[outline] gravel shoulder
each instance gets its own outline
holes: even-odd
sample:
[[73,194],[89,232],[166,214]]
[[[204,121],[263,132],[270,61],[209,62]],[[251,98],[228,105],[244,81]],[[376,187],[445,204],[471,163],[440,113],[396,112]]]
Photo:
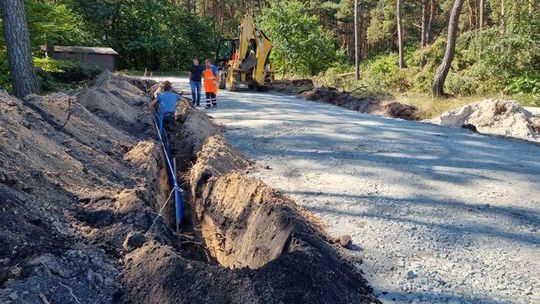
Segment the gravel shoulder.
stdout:
[[[232,145],[247,155],[259,165],[251,174],[291,197],[299,204],[320,216],[328,226],[328,231],[332,236],[350,235],[356,248],[350,253],[364,258],[363,268],[379,299],[387,303],[540,303],[540,160],[540,146],[528,142],[476,134],[466,130],[363,114],[333,106],[275,93],[220,92],[220,107],[207,113],[227,129],[227,136]],[[186,78],[169,78],[180,90],[189,91]]]

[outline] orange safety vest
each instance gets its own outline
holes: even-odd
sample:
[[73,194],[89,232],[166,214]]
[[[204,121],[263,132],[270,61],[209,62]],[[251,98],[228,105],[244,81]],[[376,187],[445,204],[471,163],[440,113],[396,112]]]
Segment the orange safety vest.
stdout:
[[206,68],[204,71],[203,75],[204,81],[204,86],[205,92],[210,93],[217,93],[218,89],[218,84],[217,86],[215,82],[217,75],[214,75],[212,68]]

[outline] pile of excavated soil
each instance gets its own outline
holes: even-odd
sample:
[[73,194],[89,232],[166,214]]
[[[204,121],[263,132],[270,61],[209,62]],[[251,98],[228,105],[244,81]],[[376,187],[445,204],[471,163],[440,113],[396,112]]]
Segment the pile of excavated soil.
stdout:
[[[29,95],[22,101],[9,95],[5,91],[0,92],[0,211],[0,303],[110,303],[120,298],[123,289],[117,277],[124,267],[118,259],[125,253],[125,241],[131,236],[144,233],[156,217],[155,211],[168,194],[160,178],[162,170],[159,149],[152,139],[153,135],[148,113],[144,112],[148,98],[138,89],[119,77],[106,73],[99,77],[94,86],[78,92],[45,96]],[[164,220],[159,220],[146,238],[164,240],[174,239]]]
[[300,94],[304,92],[309,91],[314,89],[314,85],[312,80],[308,79],[294,79],[290,80],[286,79],[280,80],[274,80],[271,87],[272,90],[278,91],[291,94]]
[[99,76],[94,86],[77,94],[77,99],[79,103],[99,117],[103,118],[123,129],[127,131],[138,132],[144,132],[150,128],[152,116],[139,109],[147,104],[147,97],[145,93],[135,86],[125,80],[121,77],[113,75],[108,72]]
[[527,140],[536,142],[540,142],[540,115],[532,113],[516,102],[504,100],[486,100],[471,104],[452,111],[447,112],[438,117],[427,121],[435,124],[451,126],[465,127],[482,133],[499,135]]
[[190,200],[189,206],[195,241],[204,247],[204,255],[197,260],[186,259],[171,247],[149,242],[128,254],[125,274],[121,277],[126,290],[131,291],[125,296],[128,301],[167,303],[173,302],[194,303],[364,303],[377,302],[358,268],[340,252],[339,248],[329,242],[328,237],[315,222],[308,219],[310,215],[296,206],[294,202],[269,187],[259,180],[247,178],[243,173],[250,168],[251,162],[229,145],[209,117],[194,109],[185,101],[178,112],[178,123],[182,125],[177,133],[177,157],[192,162],[185,173],[184,178]]
[[318,87],[300,94],[309,100],[333,104],[342,107],[363,113],[367,113],[390,117],[412,120],[416,119],[415,114],[417,110],[415,107],[397,102],[393,101],[384,101],[367,98],[358,98],[353,96],[349,93],[340,91],[335,88],[327,87]]

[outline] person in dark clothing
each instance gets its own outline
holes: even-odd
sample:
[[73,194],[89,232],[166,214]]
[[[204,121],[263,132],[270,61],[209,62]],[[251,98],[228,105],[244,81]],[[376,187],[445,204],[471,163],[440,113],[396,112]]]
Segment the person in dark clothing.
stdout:
[[203,65],[200,65],[198,59],[193,59],[193,63],[190,69],[189,73],[189,77],[192,97],[194,107],[195,106],[200,106],[201,93],[201,89],[202,75],[205,68]]

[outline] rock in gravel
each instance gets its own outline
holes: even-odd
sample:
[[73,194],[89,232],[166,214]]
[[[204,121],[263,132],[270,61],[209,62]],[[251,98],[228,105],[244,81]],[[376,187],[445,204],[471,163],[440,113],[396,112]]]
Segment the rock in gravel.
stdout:
[[88,270],[87,275],[87,279],[90,283],[91,282],[93,281],[93,272],[92,270]]
[[15,301],[19,298],[18,293],[19,292],[15,291],[9,294],[9,298],[14,301]]
[[348,235],[344,235],[339,238],[339,243],[342,247],[346,248],[350,248],[350,247],[352,244],[352,238]]
[[413,279],[417,277],[417,274],[413,271],[409,271],[407,274],[407,279]]
[[96,272],[93,273],[96,283],[102,284],[104,280],[103,276],[100,274]]
[[109,286],[114,285],[114,279],[109,277],[105,278],[104,281],[105,285]]

